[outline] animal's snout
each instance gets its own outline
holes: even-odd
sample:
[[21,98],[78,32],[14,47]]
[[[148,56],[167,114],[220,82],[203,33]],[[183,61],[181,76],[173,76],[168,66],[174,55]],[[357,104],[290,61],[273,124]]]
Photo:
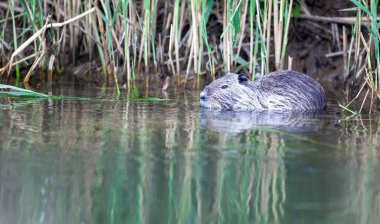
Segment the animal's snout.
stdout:
[[204,91],[203,90],[200,94],[200,100],[204,101],[207,100],[207,93]]

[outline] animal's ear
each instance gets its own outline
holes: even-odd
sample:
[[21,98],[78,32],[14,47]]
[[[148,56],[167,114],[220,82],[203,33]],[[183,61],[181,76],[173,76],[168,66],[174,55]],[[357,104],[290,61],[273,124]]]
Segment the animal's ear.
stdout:
[[239,83],[243,83],[248,81],[249,80],[248,76],[244,73],[240,73],[238,76],[238,79]]

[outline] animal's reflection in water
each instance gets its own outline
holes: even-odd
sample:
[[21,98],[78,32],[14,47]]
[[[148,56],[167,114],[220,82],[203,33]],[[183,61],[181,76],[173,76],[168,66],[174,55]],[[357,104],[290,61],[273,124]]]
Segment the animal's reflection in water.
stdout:
[[255,128],[266,128],[290,132],[300,133],[313,132],[319,131],[323,125],[322,112],[311,112],[293,111],[286,112],[264,111],[257,112],[249,111],[245,112],[227,111],[215,111],[204,109],[201,110],[200,120],[201,128],[213,132],[233,134],[237,134],[244,133]]

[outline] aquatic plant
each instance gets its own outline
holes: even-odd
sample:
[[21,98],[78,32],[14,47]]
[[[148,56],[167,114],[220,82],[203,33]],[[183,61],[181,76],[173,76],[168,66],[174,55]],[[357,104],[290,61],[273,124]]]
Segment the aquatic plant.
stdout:
[[[39,98],[53,100],[72,100],[76,101],[99,102],[113,102],[122,101],[122,99],[109,99],[89,98],[78,97],[62,96],[58,96],[50,94],[45,94],[33,91],[28,89],[20,88],[15,86],[0,84],[0,97],[26,98]],[[128,102],[143,102],[172,101],[169,99],[165,99],[154,97],[142,97],[139,95],[134,95],[128,92],[127,97]]]
[[36,97],[47,98],[50,96],[45,94],[39,93],[34,91],[21,88],[9,85],[1,84],[0,85],[0,89],[8,89],[12,91],[2,91],[1,90],[0,95],[4,95],[18,97]]

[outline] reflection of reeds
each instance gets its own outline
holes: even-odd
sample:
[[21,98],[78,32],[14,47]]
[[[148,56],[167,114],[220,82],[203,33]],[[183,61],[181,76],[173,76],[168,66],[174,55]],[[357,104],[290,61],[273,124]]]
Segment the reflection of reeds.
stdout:
[[[378,180],[376,173],[379,163],[376,150],[379,144],[379,125],[376,119],[349,120],[326,130],[342,135],[332,140],[340,145],[342,149],[326,150],[324,145],[320,149],[323,156],[320,166],[336,164],[340,178],[334,182],[323,175],[332,175],[336,178],[336,173],[331,174],[308,172],[309,162],[319,158],[319,153],[309,154],[305,151],[312,143],[287,135],[266,130],[252,130],[244,134],[232,135],[212,133],[199,129],[199,111],[191,106],[191,95],[185,110],[181,105],[146,103],[141,104],[70,102],[65,101],[39,102],[25,107],[24,114],[13,108],[1,111],[0,142],[0,221],[7,223],[50,221],[69,223],[91,222],[172,223],[184,222],[195,223],[231,222],[282,223],[286,213],[298,212],[288,200],[301,200],[317,194],[325,195],[324,189],[333,191],[334,184],[344,181],[338,191],[342,194],[340,207],[331,213],[338,214],[344,210],[360,223],[370,223],[378,214]],[[320,177],[320,184],[311,190],[299,186],[293,180],[302,172]],[[305,167],[298,168],[290,167],[294,173],[290,174],[288,165],[297,164],[297,150],[303,155],[311,155]],[[289,192],[296,194],[301,191],[306,192],[297,198],[289,198]],[[288,143],[292,140],[302,145],[292,148]],[[342,163],[337,164],[333,155],[348,155],[336,159]],[[63,92],[56,92],[57,95],[68,95]],[[330,207],[321,207],[324,213]],[[103,94],[114,94],[110,91]]]
[[378,149],[380,145],[380,124],[378,118],[366,117],[359,115],[353,119],[345,121],[345,127],[338,139],[338,145],[349,145],[351,150],[346,150],[345,153],[350,159],[343,167],[339,167],[339,170],[343,169],[348,175],[344,178],[342,183],[340,183],[342,187],[340,191],[346,196],[341,197],[341,201],[339,203],[351,205],[346,207],[343,214],[349,215],[352,219],[346,219],[356,223],[373,223],[377,222],[379,213],[380,212],[379,183],[380,179],[377,171],[380,164],[378,152]]

